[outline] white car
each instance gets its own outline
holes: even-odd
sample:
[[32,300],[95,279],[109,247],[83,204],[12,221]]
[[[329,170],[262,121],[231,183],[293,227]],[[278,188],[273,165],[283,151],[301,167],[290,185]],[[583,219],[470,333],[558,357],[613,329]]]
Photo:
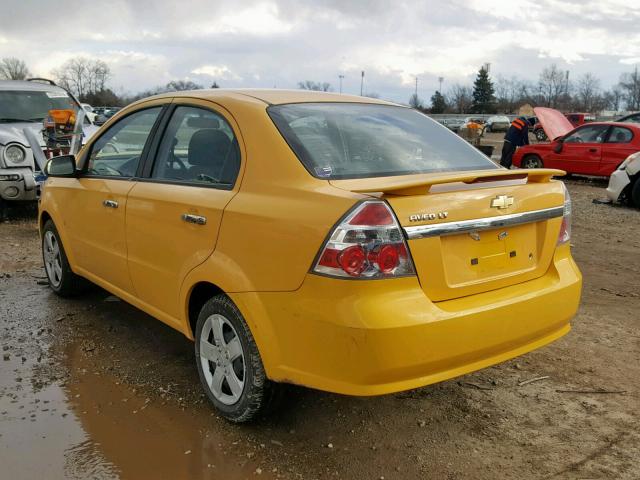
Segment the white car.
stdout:
[[608,186],[606,190],[607,197],[613,202],[626,200],[636,207],[640,209],[640,151],[632,154],[611,174]]

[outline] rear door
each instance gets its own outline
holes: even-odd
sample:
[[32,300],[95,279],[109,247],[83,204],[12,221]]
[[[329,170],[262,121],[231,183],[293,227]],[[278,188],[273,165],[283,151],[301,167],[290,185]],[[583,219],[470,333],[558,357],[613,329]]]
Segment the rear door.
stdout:
[[563,144],[561,152],[557,153],[552,150],[548,157],[553,160],[553,163],[548,163],[546,166],[563,169],[570,173],[574,173],[592,175],[599,175],[603,143],[607,132],[608,126],[604,125],[585,125],[578,128],[564,138]]
[[600,174],[608,176],[630,155],[638,150],[638,147],[633,144],[634,135],[631,129],[620,126],[613,126],[610,130],[606,140],[603,146],[603,152],[600,167]]
[[158,138],[145,168],[144,176],[129,193],[127,209],[127,242],[130,274],[139,299],[172,319],[179,319],[181,314],[178,302],[181,283],[187,273],[206,259],[214,251],[224,208],[238,190],[241,156],[238,128],[231,116],[222,108],[210,102],[193,99],[181,99],[179,104],[173,105],[164,130]]

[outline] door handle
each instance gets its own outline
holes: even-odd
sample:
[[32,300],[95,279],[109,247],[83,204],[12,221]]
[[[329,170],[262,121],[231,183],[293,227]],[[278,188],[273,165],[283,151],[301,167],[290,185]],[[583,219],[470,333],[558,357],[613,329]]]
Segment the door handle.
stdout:
[[181,219],[186,222],[195,224],[200,225],[205,225],[207,221],[206,217],[197,215],[189,214],[182,214]]
[[118,208],[118,202],[113,200],[105,200],[102,202],[104,207],[110,208],[114,208],[114,209]]
[[591,148],[590,147],[589,152],[594,153],[596,153],[598,150],[595,148]]

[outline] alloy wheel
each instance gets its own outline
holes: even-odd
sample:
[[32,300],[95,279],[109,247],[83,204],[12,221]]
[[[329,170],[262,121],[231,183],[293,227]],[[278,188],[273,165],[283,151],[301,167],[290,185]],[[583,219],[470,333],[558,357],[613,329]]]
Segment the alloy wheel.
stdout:
[[52,231],[46,231],[44,237],[43,243],[45,269],[49,280],[53,287],[57,287],[61,284],[63,271],[62,266],[60,247],[58,240]]
[[246,367],[244,351],[239,337],[231,322],[221,314],[214,314],[207,318],[201,332],[199,340],[199,351],[201,366],[207,385],[216,399],[226,405],[232,405],[239,401],[243,391],[246,375]]

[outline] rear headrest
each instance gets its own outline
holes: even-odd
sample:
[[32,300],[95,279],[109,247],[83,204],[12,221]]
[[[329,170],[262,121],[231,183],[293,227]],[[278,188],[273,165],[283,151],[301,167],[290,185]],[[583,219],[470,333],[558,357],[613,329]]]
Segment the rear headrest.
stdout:
[[189,142],[188,159],[189,164],[194,165],[212,165],[224,162],[230,146],[230,141],[227,135],[220,130],[207,128],[208,129],[202,129],[194,133]]

